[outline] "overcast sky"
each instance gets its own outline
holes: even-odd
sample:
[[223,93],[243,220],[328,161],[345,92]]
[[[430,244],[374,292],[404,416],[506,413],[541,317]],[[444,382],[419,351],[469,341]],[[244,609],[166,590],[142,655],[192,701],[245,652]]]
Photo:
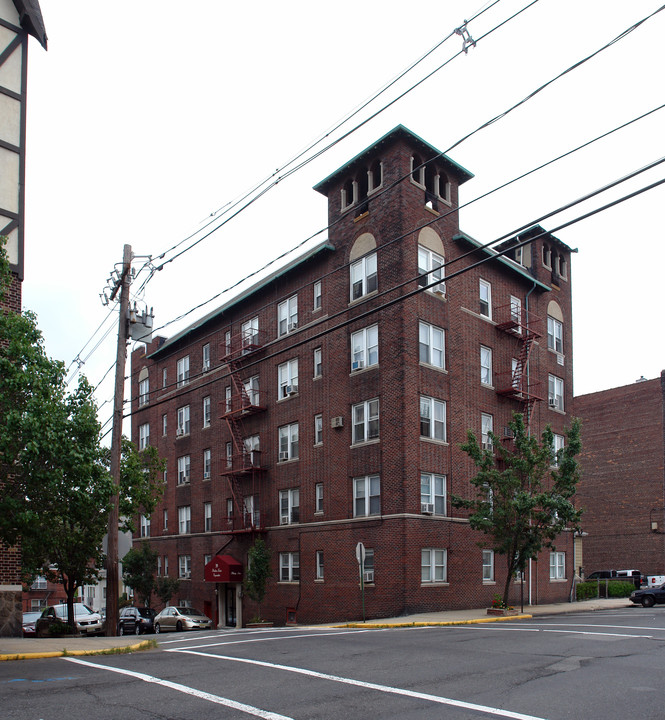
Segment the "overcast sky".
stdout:
[[[326,199],[310,188],[400,122],[443,152],[658,9],[661,0],[628,3],[615,0],[540,0],[498,29],[486,34],[526,5],[529,0],[502,0],[491,7],[477,0],[292,2],[220,2],[40,0],[49,40],[48,53],[30,39],[24,306],[36,311],[49,354],[69,365],[77,355],[87,359],[82,371],[97,385],[115,360],[118,321],[98,299],[127,242],[137,256],[158,256],[190,236],[195,240],[225,219],[222,209],[282,167],[483,8],[490,8],[467,26],[477,43],[332,148],[280,183],[236,217],[152,277],[136,301],[155,310],[156,324],[168,337],[233,296],[224,295],[178,322],[171,321],[315,234],[327,225]],[[665,365],[665,335],[659,313],[663,288],[665,186],[659,187],[555,234],[579,253],[573,256],[575,395],[657,377]],[[476,176],[460,189],[463,204],[529,170],[664,103],[665,10],[504,117],[453,148],[448,155]],[[497,238],[664,156],[664,109],[460,211],[460,229],[484,242]],[[462,38],[455,34],[382,96],[333,133],[316,150],[360,124],[462,50]],[[665,163],[583,205],[541,222],[548,230],[665,176]],[[113,397],[113,371],[97,391],[100,405]],[[103,422],[111,415],[108,401],[99,414]]]

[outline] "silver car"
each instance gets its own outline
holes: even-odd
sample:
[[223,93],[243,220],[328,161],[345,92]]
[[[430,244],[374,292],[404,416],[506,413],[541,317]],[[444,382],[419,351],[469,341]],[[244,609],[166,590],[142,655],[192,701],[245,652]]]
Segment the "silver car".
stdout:
[[[100,635],[104,633],[105,629],[105,624],[100,614],[93,611],[86,605],[79,603],[74,603],[74,619],[76,626],[78,632],[83,635]],[[40,617],[35,623],[36,635],[39,637],[49,637],[49,628],[56,620],[66,624],[68,615],[66,603],[47,607],[42,613]]]
[[154,618],[154,627],[156,633],[171,631],[177,631],[203,629],[212,629],[212,620],[200,611],[193,608],[185,607],[167,607]]

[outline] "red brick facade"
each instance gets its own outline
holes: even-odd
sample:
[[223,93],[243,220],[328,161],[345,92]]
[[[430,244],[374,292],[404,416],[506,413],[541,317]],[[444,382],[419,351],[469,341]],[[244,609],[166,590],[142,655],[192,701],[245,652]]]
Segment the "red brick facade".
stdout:
[[583,473],[577,496],[578,506],[584,509],[582,527],[587,534],[583,542],[583,561],[586,574],[603,569],[636,569],[645,574],[665,574],[665,500],[664,451],[665,373],[658,378],[576,397],[574,401],[575,414],[583,420],[582,431],[583,450],[580,460]]
[[[149,440],[168,461],[165,497],[151,519],[150,540],[171,575],[180,573],[179,556],[190,556],[191,578],[183,579],[178,598],[208,611],[223,626],[230,588],[203,581],[205,556],[230,555],[245,564],[253,536],[260,531],[273,555],[273,575],[261,613],[272,621],[318,622],[356,618],[362,613],[356,543],[374,551],[374,573],[364,590],[367,617],[486,605],[502,587],[505,560],[497,556],[494,578],[483,581],[483,553],[463,514],[450,506],[450,494],[469,497],[474,469],[459,447],[471,427],[480,439],[482,414],[490,416],[498,436],[522,405],[511,379],[513,358],[518,358],[528,332],[511,321],[511,296],[519,301],[518,317],[540,331],[522,382],[539,400],[533,404],[531,428],[537,434],[549,423],[562,436],[572,402],[570,249],[545,233],[512,259],[494,257],[477,268],[470,267],[489,255],[458,228],[458,187],[472,175],[400,126],[316,187],[329,199],[329,239],[324,243],[166,342],[161,338],[132,354],[132,428],[136,443],[149,425]],[[533,564],[524,589],[534,603],[567,599],[572,578],[573,540],[567,533],[556,543],[566,570],[551,582],[549,551]],[[246,412],[227,425],[226,387],[231,388],[231,412],[236,408],[234,374],[243,382],[258,375],[258,396],[243,396]],[[446,258],[445,287],[418,292],[419,256],[422,272],[436,269],[437,258]],[[259,449],[250,462],[261,469],[239,468],[236,438],[259,437]],[[279,306],[297,296],[297,326],[279,335]],[[280,429],[298,424],[297,460],[288,456],[294,448],[280,442]],[[547,313],[563,328],[560,344],[548,350]],[[257,609],[237,591],[238,621],[245,622]],[[481,346],[492,351],[486,382],[481,384]],[[238,344],[244,323],[259,320],[244,348]],[[257,516],[241,512],[248,495],[259,499]],[[190,457],[187,482],[179,482],[178,458]],[[445,475],[445,492],[422,493],[423,477],[438,488]],[[189,407],[189,426],[177,432],[179,408]],[[288,581],[288,564],[299,558],[299,581]],[[189,358],[187,381],[178,382],[178,362]],[[492,290],[486,306],[480,302],[480,280]],[[204,398],[210,398],[211,422],[204,428]],[[205,477],[204,452],[211,452],[210,477]],[[548,403],[548,376],[559,381]],[[227,466],[227,442],[235,451],[230,470]],[[358,332],[366,352],[353,352]],[[210,352],[210,369],[202,367],[206,344]],[[293,303],[283,329],[296,320]],[[288,504],[298,489],[298,513]],[[205,504],[210,502],[210,527],[206,529]],[[317,560],[323,558],[323,578],[317,577]],[[322,290],[320,308],[315,301],[317,282]],[[375,325],[377,357],[370,350]],[[445,423],[435,422],[445,402]],[[321,371],[314,369],[319,348]],[[297,358],[296,367],[279,368]],[[446,333],[442,355],[440,329]],[[422,174],[417,166],[431,160]],[[427,274],[422,283],[438,279]]]

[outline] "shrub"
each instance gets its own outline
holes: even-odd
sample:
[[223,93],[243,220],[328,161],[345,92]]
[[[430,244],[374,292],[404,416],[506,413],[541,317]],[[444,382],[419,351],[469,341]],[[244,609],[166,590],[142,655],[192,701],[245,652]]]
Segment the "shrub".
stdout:
[[586,582],[577,584],[576,589],[576,599],[579,601],[591,599],[598,597],[598,584],[595,582]]
[[67,623],[63,622],[59,620],[55,620],[55,621],[48,625],[48,631],[49,635],[54,636],[58,636],[75,634],[78,632],[76,628],[71,626]]
[[608,593],[609,597],[629,597],[635,589],[634,583],[629,582],[611,582],[609,585],[609,591]]

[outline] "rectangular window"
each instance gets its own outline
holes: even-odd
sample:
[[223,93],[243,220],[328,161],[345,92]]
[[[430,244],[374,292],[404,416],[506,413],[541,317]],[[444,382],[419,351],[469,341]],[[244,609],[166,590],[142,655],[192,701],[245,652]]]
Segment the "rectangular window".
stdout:
[[225,447],[226,451],[225,456],[226,454],[226,465],[227,469],[232,467],[233,463],[233,446],[231,441],[227,442]]
[[158,556],[157,559],[157,571],[156,573],[158,577],[162,575],[162,556]]
[[490,283],[481,279],[479,282],[479,314],[491,319],[492,315],[491,300],[491,287]]
[[484,582],[494,582],[494,550],[482,550],[482,577]]
[[169,571],[169,558],[165,554],[164,559],[164,575],[168,577]]
[[428,583],[447,582],[447,551],[443,549],[425,548],[421,550],[421,582]]
[[211,400],[210,396],[203,397],[203,427],[205,428],[210,427],[211,421]]
[[140,518],[140,537],[150,537],[151,520],[150,517],[142,514]]
[[189,383],[189,356],[185,356],[177,361],[177,387],[181,387]]
[[191,531],[191,506],[182,506],[178,508],[179,530],[179,534],[189,534]]
[[232,408],[232,390],[231,386],[225,386],[225,403],[226,413],[231,412]]
[[565,443],[565,436],[557,434],[553,434],[553,453],[554,455],[553,460],[552,467],[558,468],[562,458],[562,454],[564,449]]
[[353,444],[379,438],[379,399],[376,398],[371,400],[356,404],[352,408],[352,420],[353,424],[352,433],[352,440]]
[[253,526],[257,528],[260,524],[259,498],[252,495],[244,497],[244,519],[245,527]]
[[163,513],[163,531],[168,531],[168,510],[164,508]]
[[429,514],[446,515],[446,475],[426,473],[421,473],[421,512],[424,514]]
[[166,388],[167,386],[167,369],[163,367],[162,374],[162,388]]
[[279,461],[284,461],[299,458],[299,423],[292,423],[292,424],[281,426],[278,431],[279,445]]
[[163,436],[167,436],[167,415],[166,413],[162,415],[162,432]]
[[429,397],[421,396],[420,401],[420,431],[421,437],[429,438],[446,442],[446,403]]
[[233,523],[234,511],[234,505],[233,498],[228,498],[226,503],[227,511],[227,521],[228,525],[232,527]]
[[207,480],[211,478],[211,449],[208,448],[203,451],[203,479]]
[[510,298],[510,318],[514,328],[520,335],[522,331],[522,320],[521,299],[511,295]]
[[208,343],[202,346],[202,371],[207,372],[210,368],[210,344]]
[[483,413],[481,415],[481,443],[482,449],[492,451],[493,447],[492,439],[489,434],[493,432],[493,417],[491,414]]
[[148,447],[150,440],[150,430],[149,423],[146,423],[139,426],[139,450],[143,450]]
[[300,519],[299,514],[299,488],[279,491],[280,515],[280,523],[281,525],[298,523]]
[[373,325],[369,327],[355,332],[351,334],[351,371],[355,371],[378,364],[379,360],[378,343],[378,325]]
[[278,305],[278,336],[282,336],[297,329],[298,319],[298,310],[297,295],[295,295]]
[[376,291],[378,286],[377,281],[377,258],[376,253],[372,253],[351,264],[350,269],[350,299],[353,301]]
[[189,406],[185,406],[177,409],[177,423],[176,436],[190,435],[190,410]]
[[179,565],[179,578],[183,579],[187,579],[191,578],[191,555],[178,555]]
[[564,410],[564,385],[562,379],[553,375],[549,375],[548,382],[548,403],[549,407],[562,411]]
[[419,358],[420,362],[443,369],[445,366],[445,337],[444,330],[424,322],[419,322]]
[[313,285],[313,310],[317,310],[321,309],[322,305],[322,281],[316,281]]
[[257,434],[245,438],[243,442],[244,446],[244,452],[243,467],[260,467],[260,436]]
[[558,320],[548,315],[547,320],[547,348],[561,354],[563,353],[563,324]]
[[492,351],[490,348],[480,345],[480,376],[481,384],[491,386],[492,384]]
[[258,336],[259,330],[259,318],[256,316],[241,324],[241,339],[243,354],[259,346],[259,340]]
[[419,277],[418,281],[419,287],[424,287],[436,283],[427,289],[431,292],[445,293],[444,272],[444,258],[430,250],[422,246],[418,246],[418,273]]
[[566,578],[565,570],[565,552],[550,552],[550,580],[561,580]]
[[189,483],[190,479],[190,455],[186,455],[178,458],[178,485],[182,484]]
[[313,352],[313,371],[314,369],[313,377],[318,378],[322,376],[322,348],[315,348]]
[[243,407],[250,406],[259,406],[259,375],[255,375],[243,382],[243,390],[244,394],[243,401]]
[[225,332],[224,348],[225,346],[225,355],[227,356],[231,354],[232,350],[232,334],[230,330]]
[[298,582],[300,579],[299,564],[299,553],[295,552],[288,552],[284,553],[280,553],[280,582]]
[[314,416],[314,430],[315,444],[319,445],[323,443],[323,417],[320,413]]
[[380,514],[380,477],[376,475],[354,478],[353,482],[354,490],[354,517],[360,517]]
[[149,378],[145,378],[139,382],[139,392],[138,403],[139,407],[146,405],[149,401]]
[[316,580],[324,580],[324,550],[320,550],[316,552]]
[[315,513],[323,513],[323,493],[324,495],[323,487],[323,483],[317,483],[315,486]]
[[212,532],[212,502],[204,502],[204,532]]
[[298,393],[298,358],[294,358],[278,366],[278,398],[282,399]]
[[364,584],[373,584],[375,581],[375,558],[374,549],[366,548],[365,560],[363,564],[363,580]]

